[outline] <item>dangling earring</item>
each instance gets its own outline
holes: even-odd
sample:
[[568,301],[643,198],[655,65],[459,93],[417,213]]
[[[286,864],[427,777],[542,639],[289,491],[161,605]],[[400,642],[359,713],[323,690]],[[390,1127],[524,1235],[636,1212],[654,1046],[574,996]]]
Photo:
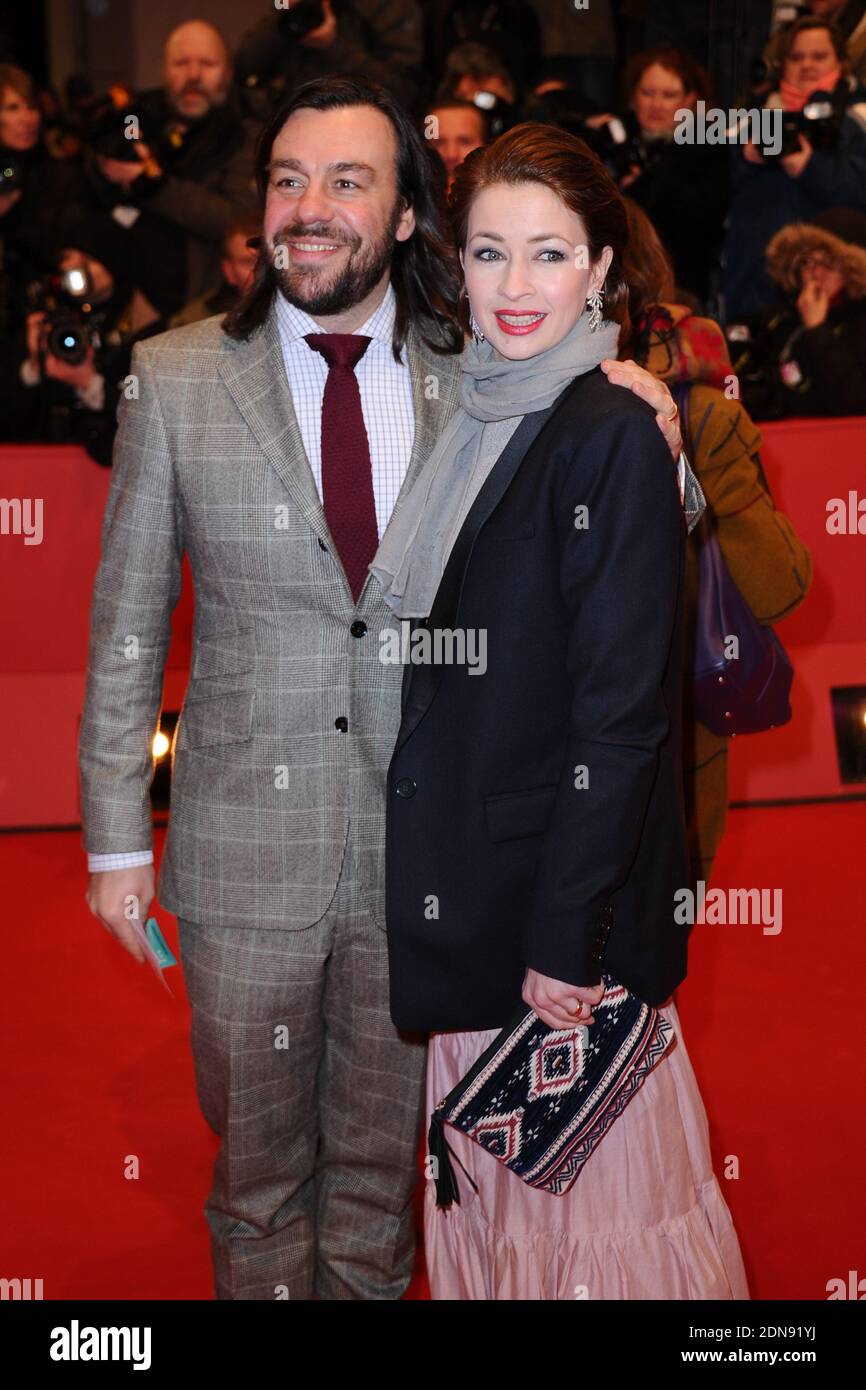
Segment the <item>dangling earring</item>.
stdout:
[[589,319],[589,328],[591,332],[597,332],[601,325],[602,318],[603,290],[596,288],[591,292],[586,301],[587,306],[590,310]]
[[485,338],[474,316],[475,315],[470,315],[470,326],[473,338],[476,343],[484,342]]

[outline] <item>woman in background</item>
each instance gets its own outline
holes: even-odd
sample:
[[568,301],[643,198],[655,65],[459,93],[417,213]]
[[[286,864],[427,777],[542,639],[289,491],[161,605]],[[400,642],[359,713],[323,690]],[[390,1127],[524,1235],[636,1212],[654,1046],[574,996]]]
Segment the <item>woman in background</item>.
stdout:
[[[761,435],[738,399],[725,393],[735,380],[723,333],[718,325],[673,302],[674,288],[671,262],[651,223],[636,205],[626,198],[630,231],[623,270],[628,284],[631,330],[620,343],[620,356],[631,357],[668,384],[688,380],[690,435],[684,444],[706,499],[707,509],[689,540],[686,559],[687,653],[693,652],[697,612],[698,546],[711,527],[715,531],[732,578],[760,623],[777,624],[800,604],[812,580],[812,558],[788,519],[775,508],[760,462]],[[728,801],[728,737],[714,733],[694,717],[692,670],[687,658],[684,700],[684,769],[692,880],[708,883],[725,824]]]

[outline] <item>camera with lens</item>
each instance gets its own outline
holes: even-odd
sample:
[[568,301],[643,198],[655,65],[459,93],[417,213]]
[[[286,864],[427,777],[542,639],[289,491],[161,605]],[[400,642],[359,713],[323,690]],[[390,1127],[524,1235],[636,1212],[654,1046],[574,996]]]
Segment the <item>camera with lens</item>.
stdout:
[[101,332],[104,315],[94,308],[92,301],[93,288],[86,271],[80,268],[71,267],[38,279],[28,289],[29,312],[40,311],[44,313],[43,333],[44,351],[73,366],[79,365],[85,360],[89,348],[100,349],[102,341]]
[[838,143],[840,128],[845,113],[844,82],[834,92],[818,89],[809,95],[800,112],[785,112],[782,117],[782,137],[779,149],[771,151],[762,147],[761,152],[765,160],[772,160],[800,151],[799,136],[804,134],[814,150],[834,150]]
[[20,163],[12,157],[5,155],[0,155],[0,196],[8,195],[23,187],[23,169]]

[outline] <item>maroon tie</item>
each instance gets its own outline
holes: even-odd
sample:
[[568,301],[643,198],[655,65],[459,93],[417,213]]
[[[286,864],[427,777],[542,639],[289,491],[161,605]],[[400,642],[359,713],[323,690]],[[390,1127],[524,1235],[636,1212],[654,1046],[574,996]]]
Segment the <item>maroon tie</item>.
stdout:
[[354,369],[372,339],[364,335],[312,333],[305,336],[309,346],[323,356],[329,368],[322,404],[321,439],[321,468],[324,512],[355,601],[359,596],[378,545],[378,533],[369,444],[363,417],[360,394]]

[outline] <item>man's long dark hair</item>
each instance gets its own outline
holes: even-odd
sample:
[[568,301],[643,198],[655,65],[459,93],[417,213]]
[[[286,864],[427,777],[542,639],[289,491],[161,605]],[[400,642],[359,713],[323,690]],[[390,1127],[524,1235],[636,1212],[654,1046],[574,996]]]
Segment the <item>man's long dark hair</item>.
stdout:
[[[397,188],[404,207],[413,208],[416,228],[406,241],[396,243],[390,272],[397,303],[393,344],[395,357],[399,361],[410,323],[432,350],[448,353],[461,352],[464,340],[457,316],[457,300],[460,282],[459,263],[448,232],[431,156],[411,120],[387,90],[377,84],[340,77],[327,77],[307,82],[297,89],[289,100],[276,111],[261,133],[256,152],[256,180],[263,201],[267,192],[268,170],[274,142],[288,119],[301,108],[322,111],[368,105],[382,112],[392,125],[397,141]],[[246,339],[265,322],[276,288],[276,278],[262,246],[252,285],[223,320],[223,330],[234,339]]]

